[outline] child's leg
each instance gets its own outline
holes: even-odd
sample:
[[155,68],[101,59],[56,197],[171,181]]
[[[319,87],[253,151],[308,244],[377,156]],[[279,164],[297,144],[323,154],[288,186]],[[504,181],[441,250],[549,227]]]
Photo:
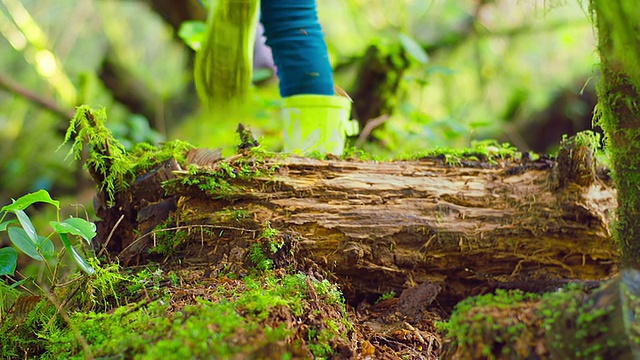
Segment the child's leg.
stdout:
[[333,75],[322,31],[317,17],[315,0],[261,0],[261,14],[267,40],[267,45],[271,47],[275,64],[278,72],[280,93],[282,97],[304,94],[334,95]]

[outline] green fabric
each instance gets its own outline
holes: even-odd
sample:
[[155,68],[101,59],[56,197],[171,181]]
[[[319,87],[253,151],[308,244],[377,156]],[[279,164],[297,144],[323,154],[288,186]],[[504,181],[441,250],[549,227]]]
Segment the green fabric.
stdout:
[[252,73],[253,51],[259,6],[259,0],[211,0],[209,6],[209,12],[207,22],[207,32],[201,48],[196,54],[194,73],[194,78],[197,92],[203,105],[210,109],[226,106],[242,100],[247,94],[251,83]]

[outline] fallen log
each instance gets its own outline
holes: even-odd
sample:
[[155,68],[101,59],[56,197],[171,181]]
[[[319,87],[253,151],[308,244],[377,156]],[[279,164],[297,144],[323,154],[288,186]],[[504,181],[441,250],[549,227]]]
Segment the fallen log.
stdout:
[[[124,261],[141,260],[150,250],[180,261],[183,266],[202,266],[213,272],[243,272],[261,259],[253,244],[260,244],[264,257],[276,265],[301,264],[326,271],[340,283],[347,299],[357,302],[391,291],[398,293],[419,284],[432,284],[439,304],[445,308],[465,297],[498,288],[520,288],[529,291],[545,291],[570,281],[585,281],[606,279],[617,272],[618,254],[609,229],[616,203],[615,191],[607,176],[597,176],[591,152],[569,147],[560,153],[558,161],[544,157],[535,161],[510,157],[490,161],[484,155],[457,160],[452,164],[445,155],[416,160],[381,162],[353,160],[322,160],[299,157],[270,156],[250,150],[228,159],[212,158],[192,164],[186,169],[170,167],[162,176],[164,192],[158,185],[134,184],[131,189],[156,188],[151,199],[141,199],[134,194],[122,197],[132,204],[125,220],[127,231],[111,231],[126,204],[103,211],[98,243],[110,237],[109,251]],[[432,289],[423,300],[419,297],[413,301],[427,306],[436,298]],[[154,219],[154,207],[162,209]]]

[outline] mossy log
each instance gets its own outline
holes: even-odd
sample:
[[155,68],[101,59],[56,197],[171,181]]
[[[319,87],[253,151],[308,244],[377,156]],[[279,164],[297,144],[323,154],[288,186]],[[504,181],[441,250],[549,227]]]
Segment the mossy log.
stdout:
[[[151,200],[132,195],[124,198],[136,199],[124,222],[132,222],[131,226],[118,225],[127,232],[110,231],[121,217],[123,205],[104,212],[99,243],[110,237],[109,251],[125,261],[145,254],[147,249],[154,246],[186,266],[201,266],[216,271],[238,271],[256,260],[250,248],[256,243],[266,245],[265,255],[277,264],[297,262],[327,271],[339,281],[347,298],[354,302],[390,291],[400,292],[420,284],[429,289],[411,301],[426,306],[437,296],[438,304],[454,303],[464,297],[498,288],[519,288],[529,291],[546,291],[568,281],[602,280],[617,272],[618,253],[609,231],[612,213],[616,206],[615,191],[606,176],[596,176],[592,157],[573,149],[558,162],[545,158],[538,160],[463,161],[448,166],[445,156],[411,161],[374,162],[368,161],[319,160],[300,157],[263,157],[250,151],[224,160],[214,159],[201,162],[199,170],[175,171],[159,176],[164,182],[164,196],[157,180],[152,180],[156,185],[135,184],[131,188],[155,194]],[[169,214],[170,220],[153,230]]]

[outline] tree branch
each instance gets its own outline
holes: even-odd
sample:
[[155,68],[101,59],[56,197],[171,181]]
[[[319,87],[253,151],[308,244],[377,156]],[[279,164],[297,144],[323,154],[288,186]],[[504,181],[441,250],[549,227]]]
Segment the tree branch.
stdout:
[[19,84],[5,75],[0,73],[0,88],[24,98],[42,108],[52,113],[57,116],[67,120],[71,119],[74,115],[74,111],[71,109],[66,109],[60,106],[53,100],[43,97]]

